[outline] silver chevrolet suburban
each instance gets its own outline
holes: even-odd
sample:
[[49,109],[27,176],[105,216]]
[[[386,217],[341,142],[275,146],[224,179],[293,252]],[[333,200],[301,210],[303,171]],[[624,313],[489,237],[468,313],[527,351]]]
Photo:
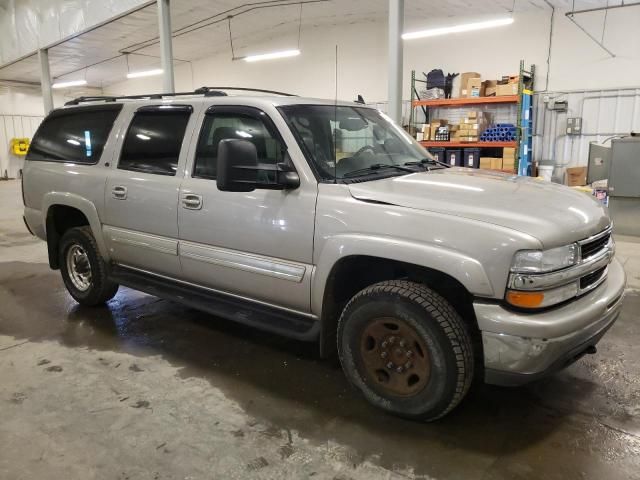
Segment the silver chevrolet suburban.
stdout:
[[590,352],[618,316],[627,279],[614,254],[612,226],[605,208],[587,195],[559,185],[512,175],[442,165],[383,113],[362,104],[316,100],[263,91],[243,91],[207,87],[185,94],[79,98],[50,113],[35,134],[28,154],[23,178],[24,215],[28,230],[47,242],[50,267],[59,270],[70,295],[82,305],[95,306],[110,300],[121,285],[179,302],[215,315],[301,340],[317,342],[322,357],[338,356],[348,380],[373,404],[396,415],[430,421],[446,415],[463,399],[474,379],[500,385],[518,385],[552,373]]

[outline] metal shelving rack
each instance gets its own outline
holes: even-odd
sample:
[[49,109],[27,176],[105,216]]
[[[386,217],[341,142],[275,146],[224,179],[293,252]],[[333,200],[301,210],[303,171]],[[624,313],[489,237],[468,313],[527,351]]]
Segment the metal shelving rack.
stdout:
[[516,148],[515,172],[519,175],[531,175],[533,104],[533,89],[535,74],[535,65],[531,66],[529,70],[525,70],[525,61],[520,60],[518,94],[509,96],[460,98],[427,100],[420,100],[416,86],[417,82],[426,84],[425,80],[416,79],[414,70],[411,75],[411,95],[410,130],[416,131],[416,108],[422,108],[427,122],[429,122],[429,109],[442,107],[453,108],[471,107],[482,105],[516,105],[517,118],[515,124],[517,128],[516,140],[511,142],[463,142],[427,141],[420,142],[424,147],[431,147],[458,148],[462,147],[473,148],[502,148],[509,147]]
[[516,171],[518,175],[525,176],[532,176],[532,160],[533,136],[532,132],[533,118],[533,100],[535,73],[535,65],[531,65],[530,70],[526,72],[524,59],[520,61],[519,78],[517,120],[517,140]]

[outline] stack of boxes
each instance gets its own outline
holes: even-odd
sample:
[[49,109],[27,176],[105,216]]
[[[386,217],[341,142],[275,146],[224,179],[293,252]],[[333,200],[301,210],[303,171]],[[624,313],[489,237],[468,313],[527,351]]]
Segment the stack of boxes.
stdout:
[[507,148],[503,148],[502,169],[505,170],[515,170],[515,155],[516,149],[511,147]]
[[478,97],[482,96],[481,88],[482,86],[481,75],[476,72],[465,72],[460,75],[460,84],[459,97],[462,98]]
[[420,141],[449,141],[449,127],[447,124],[447,120],[435,119],[428,124],[422,124],[422,130],[417,132],[417,140]]
[[516,95],[518,94],[519,80],[519,75],[513,75],[511,76],[503,76],[501,80],[497,81],[496,92],[496,96],[505,96]]
[[511,147],[503,148],[503,157],[499,158],[491,157],[480,157],[479,168],[483,169],[487,169],[509,171],[515,171],[515,157],[516,149]]
[[452,141],[463,142],[478,142],[480,136],[487,127],[490,122],[489,115],[480,111],[469,111],[466,116],[458,125],[454,125],[449,128],[452,133],[451,138]]
[[475,72],[465,72],[460,75],[460,83],[459,98],[489,97],[494,96],[509,96],[518,94],[519,75],[514,75],[504,76],[499,80],[488,80],[482,81],[480,73]]

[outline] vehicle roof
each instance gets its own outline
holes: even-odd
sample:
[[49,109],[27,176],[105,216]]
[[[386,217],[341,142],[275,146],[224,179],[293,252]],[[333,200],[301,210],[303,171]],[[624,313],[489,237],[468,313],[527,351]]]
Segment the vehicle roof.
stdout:
[[263,107],[268,106],[304,105],[350,106],[354,107],[375,108],[361,103],[338,100],[339,101],[308,97],[251,94],[216,96],[205,96],[201,94],[168,96],[161,97],[137,98],[115,97],[93,98],[85,100],[78,99],[78,103],[68,102],[63,108],[74,108],[110,104],[121,104],[139,106],[154,104],[182,104],[186,103],[195,104],[202,103],[206,105],[243,105]]

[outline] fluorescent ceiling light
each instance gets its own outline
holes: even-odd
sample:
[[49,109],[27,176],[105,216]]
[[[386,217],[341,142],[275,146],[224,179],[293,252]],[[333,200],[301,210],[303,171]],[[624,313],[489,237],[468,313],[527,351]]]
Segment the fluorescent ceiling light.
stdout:
[[133,78],[137,78],[151,76],[161,75],[164,71],[161,69],[153,69],[151,70],[141,71],[137,72],[133,72],[127,73],[127,78],[131,79]]
[[84,80],[77,80],[62,82],[57,82],[52,85],[52,88],[56,89],[65,88],[69,87],[82,86],[87,84],[87,81],[83,79]]
[[281,58],[290,57],[300,55],[300,50],[297,49],[293,50],[289,50],[269,53],[256,55],[252,55],[244,57],[243,59],[248,62],[252,62],[266,60]]
[[144,134],[139,133],[135,135],[137,136],[136,137],[142,140],[146,141],[151,139],[151,137]]
[[67,139],[66,142],[75,146],[79,146],[80,144],[80,142],[74,139]]
[[458,33],[491,28],[509,25],[515,21],[512,17],[481,22],[456,25],[449,27],[444,27],[402,34],[402,38],[406,40],[411,39],[430,37],[444,35],[452,33]]

